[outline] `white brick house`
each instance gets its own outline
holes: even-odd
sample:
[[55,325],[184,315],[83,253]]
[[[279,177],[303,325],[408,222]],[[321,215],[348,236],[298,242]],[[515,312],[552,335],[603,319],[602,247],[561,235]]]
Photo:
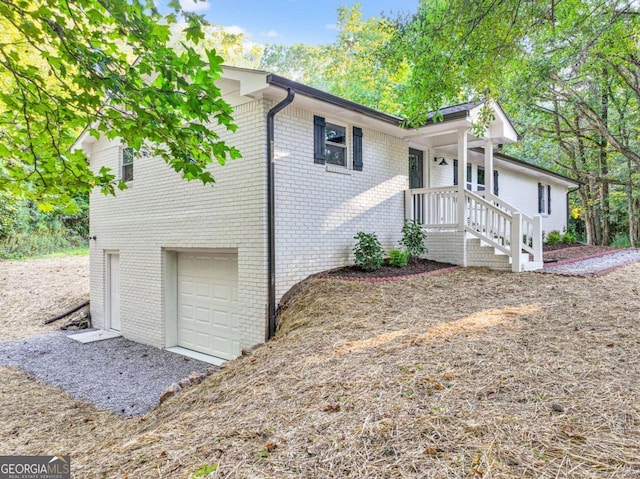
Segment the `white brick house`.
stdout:
[[[184,181],[159,159],[139,156],[132,161],[128,150],[117,142],[83,136],[79,141],[91,159],[92,169],[107,167],[128,179],[128,189],[111,198],[95,192],[91,198],[91,310],[94,326],[119,331],[127,338],[159,347],[178,347],[225,359],[239,355],[242,349],[262,342],[273,332],[277,302],[290,287],[311,274],[350,263],[354,236],[358,231],[375,232],[387,250],[397,246],[404,218],[420,220],[428,231],[429,258],[468,266],[483,265],[517,271],[541,266],[541,231],[563,230],[567,224],[566,193],[575,181],[492,151],[494,145],[516,141],[518,136],[498,105],[492,105],[496,117],[485,137],[475,138],[469,131],[480,105],[468,104],[444,110],[444,120],[416,129],[403,128],[399,119],[268,73],[227,67],[219,84],[225,98],[233,107],[238,132],[221,136],[240,150],[244,158],[211,168],[217,183],[213,187]],[[271,162],[273,182],[269,182]]]

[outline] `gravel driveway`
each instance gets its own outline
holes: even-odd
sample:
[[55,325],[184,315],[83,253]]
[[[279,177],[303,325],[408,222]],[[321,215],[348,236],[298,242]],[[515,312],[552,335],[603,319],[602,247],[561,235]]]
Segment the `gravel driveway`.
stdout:
[[160,394],[171,385],[187,377],[193,372],[210,372],[216,366],[163,350],[137,343],[120,337],[96,342],[83,344],[69,338],[72,333],[54,332],[45,335],[13,341],[0,341],[0,365],[17,367],[45,383],[60,387],[74,397],[94,403],[98,406],[126,416],[143,415],[158,406]]
[[551,273],[578,276],[589,276],[603,274],[618,267],[640,261],[640,249],[624,249],[610,253],[599,255],[595,257],[575,260],[570,260],[562,262],[545,264],[545,267],[539,272],[546,273]]

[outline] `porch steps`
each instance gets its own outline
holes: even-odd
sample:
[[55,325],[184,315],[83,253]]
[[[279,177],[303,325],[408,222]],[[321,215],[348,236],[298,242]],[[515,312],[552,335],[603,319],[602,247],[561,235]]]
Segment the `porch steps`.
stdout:
[[[467,260],[469,266],[483,266],[491,268],[489,269],[511,270],[512,258],[504,252],[495,248],[490,244],[468,233],[464,236],[467,244]],[[528,253],[521,253],[520,258],[523,271],[534,271],[543,268],[543,262],[535,262],[531,260]]]

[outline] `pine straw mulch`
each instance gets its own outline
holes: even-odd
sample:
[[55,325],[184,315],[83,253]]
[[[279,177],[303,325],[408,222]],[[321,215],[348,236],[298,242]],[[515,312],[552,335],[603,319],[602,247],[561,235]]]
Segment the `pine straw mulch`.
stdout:
[[345,266],[320,273],[314,276],[321,278],[354,279],[369,281],[387,280],[391,278],[400,278],[436,272],[436,271],[453,268],[454,264],[443,263],[421,258],[411,258],[405,267],[396,267],[391,265],[388,259],[385,259],[383,264],[379,269],[372,271],[365,270],[356,265]]
[[57,315],[89,299],[89,255],[77,256],[57,257],[19,261],[0,260],[0,341],[20,339],[57,330],[68,318],[47,325],[43,324],[44,320]]
[[4,369],[0,398],[0,454],[70,454],[75,477],[186,478],[204,463],[219,463],[217,471],[209,477],[228,478],[557,478],[640,478],[640,329],[637,325],[640,302],[640,264],[634,264],[597,278],[578,279],[553,275],[499,273],[474,269],[461,269],[432,276],[384,284],[318,279],[307,281],[285,309],[278,339],[231,363],[199,385],[173,398],[143,418],[125,420],[70,399],[56,389],[34,383],[16,371]]

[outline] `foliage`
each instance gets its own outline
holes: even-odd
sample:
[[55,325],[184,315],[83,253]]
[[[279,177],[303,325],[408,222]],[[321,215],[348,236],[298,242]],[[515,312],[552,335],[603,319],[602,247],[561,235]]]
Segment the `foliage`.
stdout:
[[408,65],[401,59],[385,61],[389,54],[386,47],[397,32],[397,23],[389,19],[374,17],[363,19],[360,4],[356,3],[351,7],[342,6],[338,8],[337,29],[337,40],[329,45],[271,45],[266,47],[259,67],[302,82],[356,102],[390,113],[400,114],[403,108],[400,98],[401,86],[409,74]]
[[611,246],[619,248],[626,248],[631,247],[631,244],[629,239],[627,235],[622,234],[618,234],[614,239],[611,244]]
[[223,60],[214,50],[206,50],[206,60],[186,43],[181,53],[170,47],[171,30],[179,17],[184,19],[183,33],[186,41],[197,44],[204,38],[202,17],[182,10],[178,0],[171,0],[168,5],[169,15],[162,16],[152,0],[85,0],[52,2],[44,0],[0,2],[0,190],[37,201],[44,211],[52,210],[54,204],[70,209],[74,207],[73,196],[78,193],[87,193],[95,185],[107,194],[125,186],[107,168],[92,173],[81,150],[69,151],[82,128],[95,137],[120,138],[136,151],[147,150],[151,155],[161,158],[186,179],[212,183],[214,179],[206,167],[215,159],[220,164],[240,156],[238,151],[221,140],[216,130],[207,124],[211,121],[225,129],[235,130],[229,105],[221,99],[219,90],[214,83],[219,77]]
[[405,221],[402,230],[402,238],[400,241],[401,246],[403,246],[409,258],[419,257],[419,256],[427,251],[425,244],[426,236],[421,223],[414,220],[415,221]]
[[394,249],[389,252],[389,265],[396,267],[403,267],[407,265],[409,256],[405,251],[398,249]]
[[0,258],[20,258],[47,255],[56,252],[88,248],[88,201],[86,197],[79,197],[73,198],[75,213],[67,213],[65,208],[55,208],[50,212],[44,213],[31,201],[12,198],[0,194],[0,200],[3,205],[10,205],[10,209],[3,208],[0,215],[0,224],[5,226],[0,232]]
[[514,146],[507,146],[507,152],[557,170],[582,182],[576,204],[583,209],[586,237],[590,243],[607,244],[617,231],[627,229],[633,242],[640,239],[640,137],[637,125],[640,120],[640,51],[637,44],[640,20],[638,3],[625,0],[598,2],[591,0],[575,0],[560,2],[534,0],[526,2],[447,0],[424,0],[415,16],[399,22],[400,26],[390,48],[397,58],[407,62],[410,68],[410,77],[404,88],[405,112],[414,124],[422,124],[428,117],[428,112],[452,104],[484,97],[498,99],[509,112],[525,140]]
[[561,242],[564,244],[573,244],[577,242],[575,234],[571,231],[566,231],[562,236]]
[[193,479],[205,477],[217,470],[219,464],[215,463],[211,463],[213,464],[204,464],[197,470],[191,475],[191,479]]
[[378,269],[382,266],[384,257],[384,251],[375,233],[358,232],[354,237],[357,241],[353,249],[355,257],[355,264],[363,269],[367,271],[373,271]]
[[549,232],[545,239],[545,243],[548,245],[554,245],[560,243],[562,239],[562,236],[559,231],[555,230],[550,232]]

